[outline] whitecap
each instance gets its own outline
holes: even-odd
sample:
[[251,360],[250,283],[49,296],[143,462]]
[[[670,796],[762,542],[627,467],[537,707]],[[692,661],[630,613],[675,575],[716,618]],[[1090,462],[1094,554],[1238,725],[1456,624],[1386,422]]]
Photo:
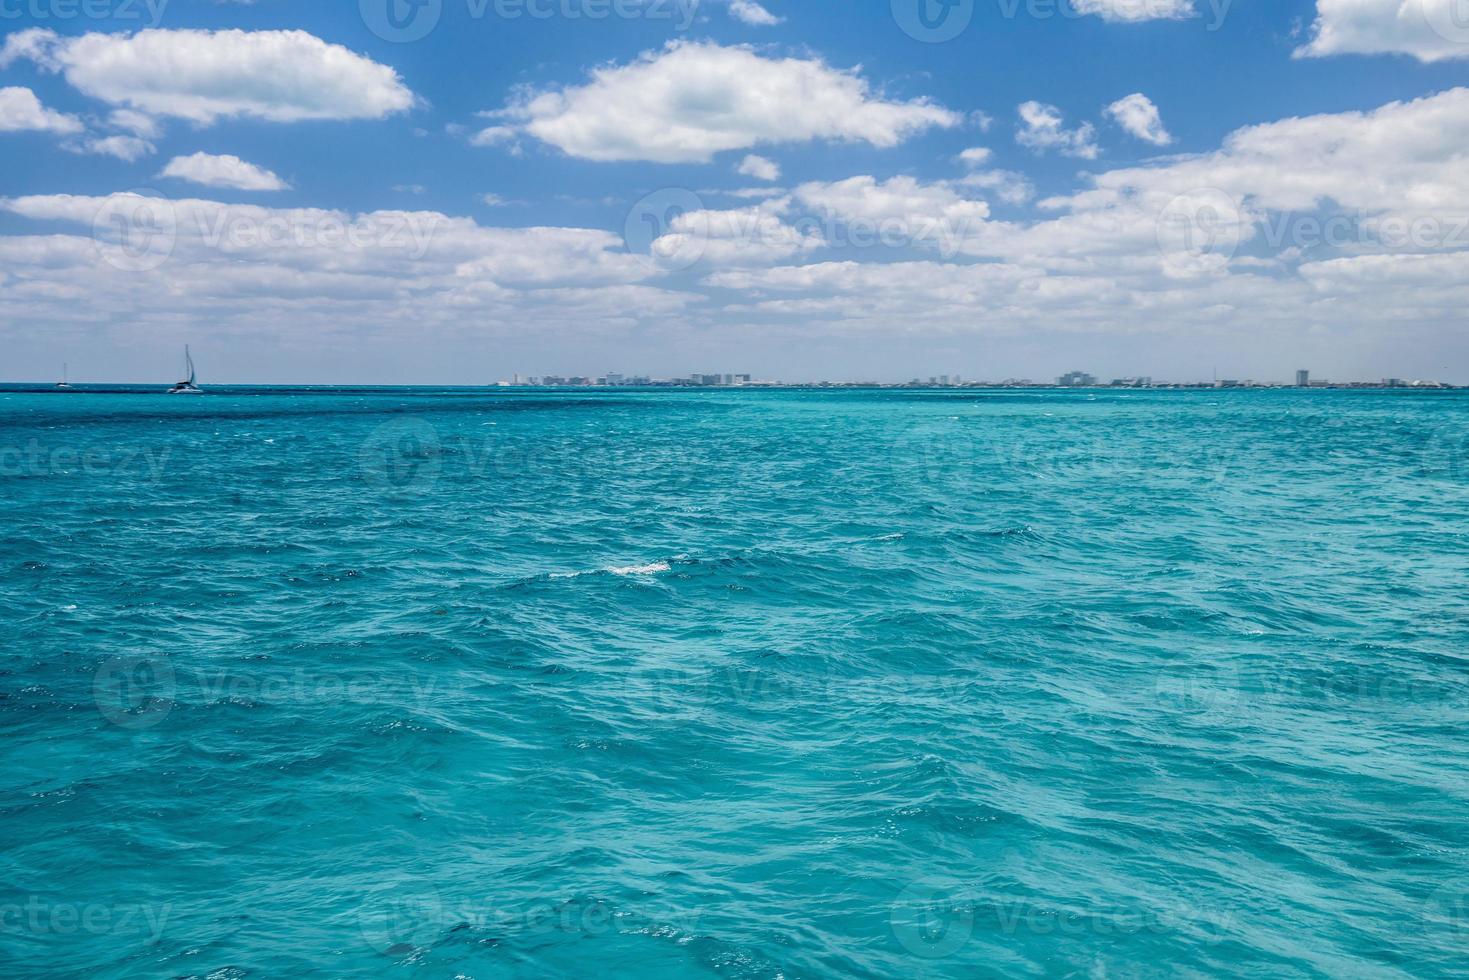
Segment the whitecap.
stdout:
[[659,561],[642,565],[622,566],[610,566],[592,571],[549,573],[548,578],[553,579],[571,579],[587,575],[607,573],[622,576],[648,576],[663,572],[669,571],[671,567],[668,561]]
[[643,565],[635,566],[609,567],[604,570],[620,576],[649,575],[670,571],[671,565],[666,561],[659,561]]

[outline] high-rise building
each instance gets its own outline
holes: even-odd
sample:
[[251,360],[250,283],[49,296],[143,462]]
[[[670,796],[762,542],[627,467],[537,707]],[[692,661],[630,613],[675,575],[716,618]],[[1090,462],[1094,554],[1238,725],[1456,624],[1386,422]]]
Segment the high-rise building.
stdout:
[[1092,387],[1097,385],[1097,377],[1080,371],[1074,371],[1059,378],[1057,383],[1061,387]]
[[1297,370],[1296,375],[1295,387],[1309,387],[1310,381],[1310,374],[1309,370]]

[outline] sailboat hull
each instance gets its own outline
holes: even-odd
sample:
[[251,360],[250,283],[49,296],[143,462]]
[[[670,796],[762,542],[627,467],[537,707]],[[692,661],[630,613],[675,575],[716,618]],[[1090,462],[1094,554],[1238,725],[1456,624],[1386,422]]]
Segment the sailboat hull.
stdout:
[[167,394],[203,394],[202,390],[196,386],[196,374],[195,367],[189,347],[185,346],[185,357],[188,374],[186,379],[178,382],[168,390]]

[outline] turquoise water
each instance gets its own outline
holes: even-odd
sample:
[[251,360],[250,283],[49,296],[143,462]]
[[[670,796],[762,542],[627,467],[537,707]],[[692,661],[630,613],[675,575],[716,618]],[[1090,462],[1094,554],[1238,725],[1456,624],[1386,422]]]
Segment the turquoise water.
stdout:
[[205,396],[0,393],[0,619],[8,641],[0,674],[0,975],[105,977],[491,977],[1464,976],[1469,958],[1469,397],[1456,393],[1328,392],[215,392]]

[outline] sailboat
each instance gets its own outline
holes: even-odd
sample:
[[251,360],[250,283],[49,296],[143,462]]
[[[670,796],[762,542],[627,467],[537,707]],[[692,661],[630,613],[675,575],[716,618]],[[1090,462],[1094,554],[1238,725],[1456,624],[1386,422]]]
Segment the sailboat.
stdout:
[[68,391],[75,389],[69,382],[69,366],[64,363],[63,368],[63,379],[55,385],[55,390]]
[[168,390],[169,394],[203,394],[203,390],[196,386],[196,372],[189,347],[186,345],[185,353],[188,374],[187,379],[179,381]]

